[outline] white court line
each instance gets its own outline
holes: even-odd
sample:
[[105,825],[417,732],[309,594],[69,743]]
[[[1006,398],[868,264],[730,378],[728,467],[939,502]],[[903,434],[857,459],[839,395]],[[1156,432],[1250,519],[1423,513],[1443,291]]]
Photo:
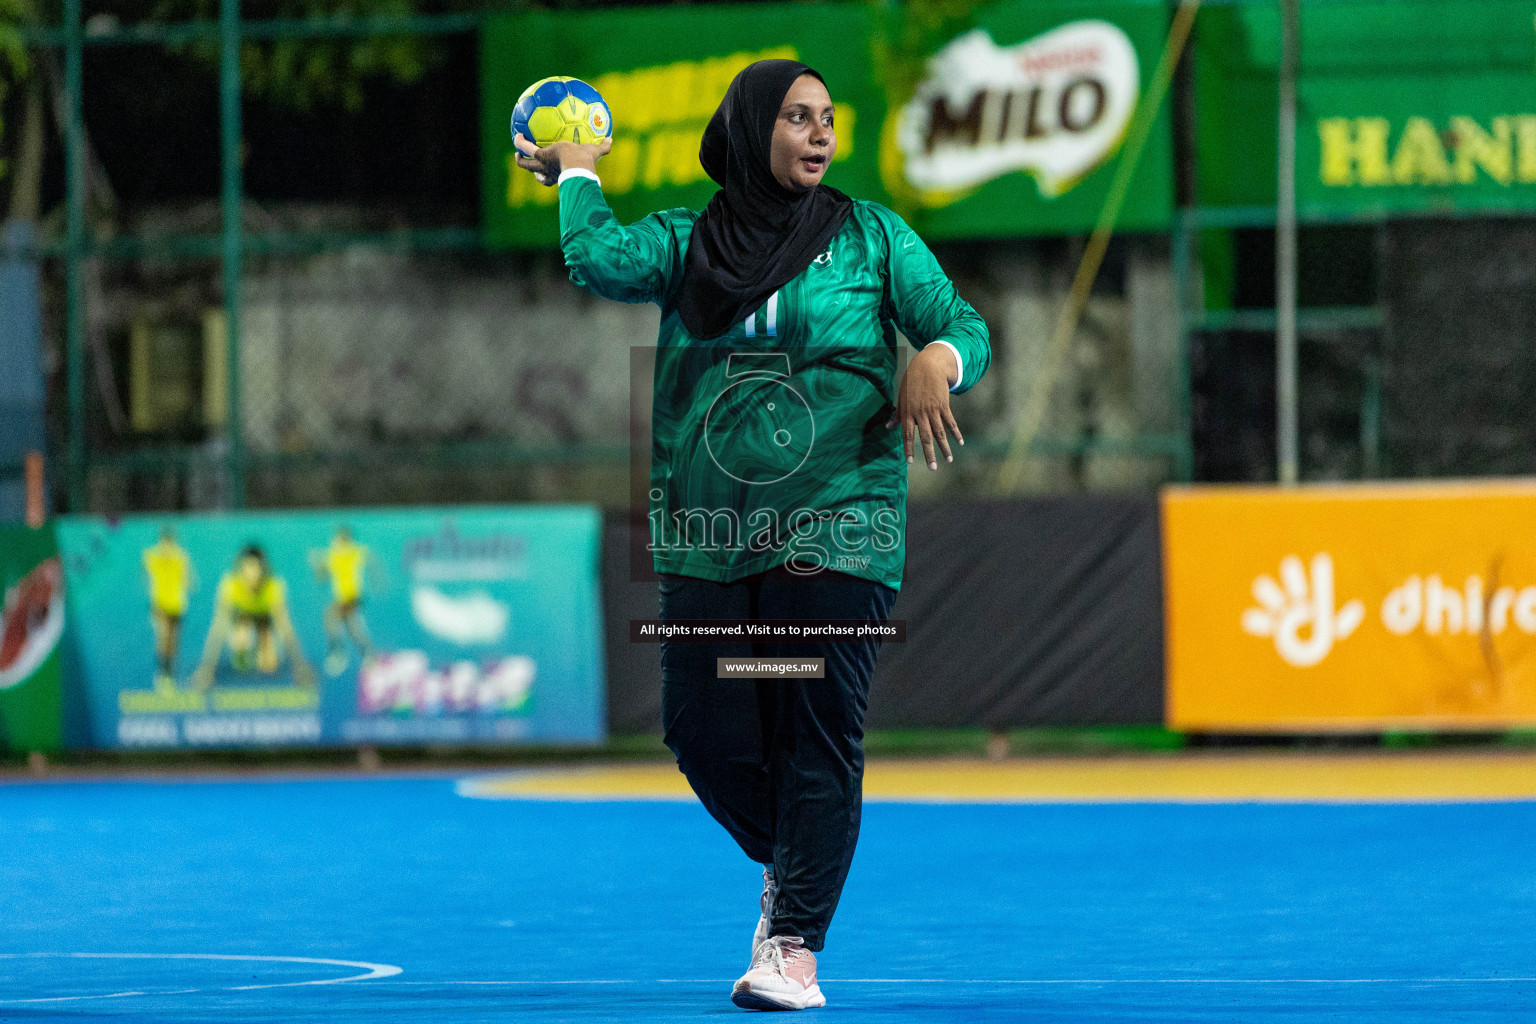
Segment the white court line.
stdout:
[[15,1004],[25,1004],[48,1003],[67,1001],[116,998],[147,995],[144,991],[127,991],[123,992],[95,995],[54,997],[23,999],[0,1000],[0,1004],[8,1005]]
[[403,985],[430,986],[450,985],[469,986],[522,986],[545,985],[597,985],[693,982],[695,979],[661,979],[651,982],[643,982],[633,979],[569,980],[557,979],[555,980],[451,980],[439,982],[414,981],[394,983]]
[[[1490,983],[1536,983],[1536,976],[1511,976],[1507,977],[1415,977],[1393,978],[1203,978],[1017,979],[882,978],[824,978],[819,980],[834,984],[915,984],[1068,986],[1075,985],[1290,985],[1428,984],[1433,983],[1475,984]],[[560,985],[671,984],[729,984],[737,978],[695,978],[691,979],[479,980],[403,981],[392,984],[426,987],[445,986],[527,986]]]
[[[1181,806],[1205,807],[1256,806],[1399,807],[1522,804],[1536,802],[1532,795],[1390,796],[1320,796],[1062,795],[1040,794],[1016,795],[865,795],[863,803],[925,806],[1094,807],[1142,807]],[[570,770],[561,768],[533,768],[489,773],[460,778],[453,784],[456,796],[476,800],[585,804],[608,803],[698,803],[697,797],[690,792],[630,792],[528,791],[500,789],[500,784],[544,777],[559,778]]]
[[[204,991],[250,991],[276,988],[339,984],[392,977],[402,973],[404,968],[394,965],[326,958],[228,954],[180,953],[0,953],[0,959],[68,958],[75,959],[172,960],[190,960],[310,964],[348,967],[362,969],[364,973],[337,978],[223,987],[208,989],[187,989],[153,993],[159,995],[189,994]],[[151,994],[143,990],[107,994],[0,1000],[0,1005],[40,1003],[142,996]]]
[[1290,984],[1323,985],[1463,983],[1507,983],[1536,982],[1536,977],[1512,977],[1454,978],[1350,978],[1336,979],[1314,978],[1185,978],[1045,979],[924,979],[886,978],[825,979],[830,982],[842,984],[954,984],[977,985],[1155,985],[1178,984],[1205,985],[1286,985]]

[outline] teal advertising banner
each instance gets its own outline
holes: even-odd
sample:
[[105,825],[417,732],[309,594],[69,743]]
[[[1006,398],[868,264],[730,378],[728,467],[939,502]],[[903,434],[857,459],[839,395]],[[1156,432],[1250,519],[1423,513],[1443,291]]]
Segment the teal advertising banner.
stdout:
[[59,646],[66,619],[62,575],[52,530],[0,526],[0,640],[0,749],[21,752],[54,750],[62,746],[62,690]]
[[295,512],[190,516],[64,517],[56,528],[68,586],[69,638],[82,674],[91,747],[139,748],[451,743],[596,743],[605,735],[598,589],[599,512],[586,506],[533,506]]

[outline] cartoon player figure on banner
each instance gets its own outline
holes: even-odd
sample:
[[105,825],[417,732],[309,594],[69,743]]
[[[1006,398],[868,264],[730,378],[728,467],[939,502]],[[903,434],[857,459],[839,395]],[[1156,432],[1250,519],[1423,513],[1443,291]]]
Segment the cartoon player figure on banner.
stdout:
[[370,569],[377,570],[378,564],[367,547],[355,541],[349,527],[343,525],[338,527],[328,547],[310,552],[311,563],[321,582],[330,581],[331,599],[324,612],[324,627],[327,635],[328,651],[324,665],[328,676],[339,676],[350,662],[345,640],[350,637],[363,664],[370,662],[374,653],[361,608],[365,589],[365,577]]
[[151,623],[154,631],[156,662],[155,689],[162,692],[176,689],[175,667],[179,652],[182,621],[187,609],[189,593],[196,585],[195,576],[188,553],[178,544],[173,528],[167,526],[161,529],[158,542],[143,551],[142,558],[147,581]]
[[237,672],[256,671],[266,675],[277,673],[285,648],[289,655],[296,684],[314,686],[314,671],[303,655],[288,612],[286,582],[272,574],[264,549],[252,542],[239,552],[231,571],[224,575],[218,589],[215,609],[199,667],[193,677],[195,688],[205,691],[212,686],[218,661],[227,639],[231,666]]

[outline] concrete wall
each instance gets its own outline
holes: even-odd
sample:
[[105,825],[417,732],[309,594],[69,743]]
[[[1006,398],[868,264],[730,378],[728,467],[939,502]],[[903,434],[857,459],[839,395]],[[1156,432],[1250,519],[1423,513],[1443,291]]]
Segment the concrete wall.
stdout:
[[40,272],[36,263],[20,254],[33,244],[33,225],[18,221],[5,222],[0,239],[0,524],[24,522],[26,510],[26,487],[22,468],[28,452],[44,452],[44,381],[42,369]]
[[[251,452],[314,455],[279,472],[257,470],[250,480],[253,502],[278,504],[428,501],[456,495],[468,500],[585,500],[620,506],[629,498],[624,458],[632,415],[631,348],[655,344],[658,310],[597,299],[571,284],[558,254],[408,253],[359,247],[302,257],[252,258],[247,263],[242,329],[241,390],[246,441]],[[1072,342],[1051,380],[1042,436],[1066,440],[1087,436],[1128,442],[1139,432],[1168,430],[1174,423],[1175,344],[1166,239],[1118,239]],[[1046,372],[1048,341],[1082,250],[1079,241],[1051,241],[936,245],[940,260],[992,328],[993,368],[955,407],[969,444],[955,465],[939,473],[913,472],[913,496],[992,492],[999,454],[1006,449],[1033,384]],[[220,307],[216,264],[140,269],[101,283],[92,300],[94,329],[107,338],[126,333],[136,318],[199,324],[203,311]],[[1030,491],[1143,489],[1166,479],[1167,459],[1059,455],[1030,459],[1023,482]],[[207,466],[180,483],[168,477],[142,493],[115,479],[93,484],[94,503],[118,508],[218,504],[218,438],[207,445]],[[607,451],[611,456],[574,467],[548,459],[499,464],[505,447],[538,451],[571,444]],[[454,463],[437,460],[434,448],[462,442],[490,442],[497,455]],[[648,415],[649,376],[637,381],[639,415]],[[397,454],[384,461],[369,456],[383,449]]]
[[[247,439],[254,450],[269,451],[351,450],[382,443],[496,440],[533,448],[573,442],[623,446],[630,415],[630,347],[654,343],[658,310],[598,300],[569,284],[557,260],[416,255],[360,249],[253,266],[247,283],[242,376]],[[1156,243],[1132,240],[1116,273],[1093,297],[1052,386],[1042,434],[1063,439],[1089,434],[1128,442],[1138,431],[1172,427],[1175,347],[1168,262]],[[957,284],[990,322],[994,352],[993,371],[956,405],[966,438],[1002,444],[1011,436],[1032,385],[1045,369],[1046,349],[1077,254],[1046,245],[994,246],[984,266],[957,269]],[[1146,486],[1161,478],[1166,469],[1155,460],[1097,456],[1033,460],[1028,474],[1031,489],[1102,489]]]
[[356,249],[270,266],[249,278],[243,324],[242,375],[246,436],[254,449],[273,451],[360,448],[379,443],[498,440],[532,448],[574,442],[623,443],[629,414],[629,345],[654,343],[659,318],[656,308],[599,301],[571,286],[547,262],[519,273],[487,271],[450,259]]

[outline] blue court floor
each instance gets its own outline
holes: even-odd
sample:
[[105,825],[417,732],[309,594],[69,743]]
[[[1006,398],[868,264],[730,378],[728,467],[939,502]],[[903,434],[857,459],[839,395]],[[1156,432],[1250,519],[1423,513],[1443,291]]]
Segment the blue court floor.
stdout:
[[[744,968],[757,911],[758,874],[695,803],[480,800],[457,796],[453,779],[371,779],[0,784],[0,1021],[58,1020],[147,1022],[312,1021],[327,1024],[710,1020],[745,1014],[728,1003],[729,984]],[[845,1021],[1508,1021],[1536,1019],[1536,803],[1413,804],[1235,804],[955,805],[883,803],[867,806],[862,844],[819,970],[829,1006],[808,1016]]]

